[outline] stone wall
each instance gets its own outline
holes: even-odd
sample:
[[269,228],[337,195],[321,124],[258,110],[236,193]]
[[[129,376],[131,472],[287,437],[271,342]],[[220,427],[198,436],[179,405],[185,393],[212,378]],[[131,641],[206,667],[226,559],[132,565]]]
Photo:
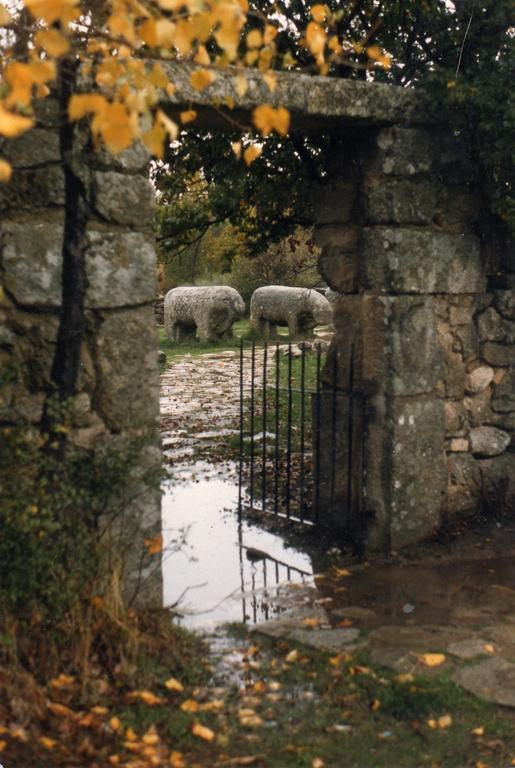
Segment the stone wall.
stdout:
[[[504,247],[493,247],[493,238],[482,225],[474,173],[460,140],[436,128],[416,128],[400,125],[363,131],[357,136],[349,133],[331,179],[325,182],[318,195],[316,242],[323,248],[318,267],[331,288],[338,293],[335,312],[336,333],[328,373],[337,355],[341,388],[351,388],[355,397],[364,399],[364,476],[352,480],[361,483],[361,502],[351,513],[351,525],[360,527],[368,546],[394,548],[419,540],[433,533],[444,522],[458,514],[515,512],[515,388],[514,261]],[[354,382],[348,380],[353,355]]]
[[[157,342],[152,304],[155,293],[155,254],[153,238],[153,191],[148,181],[148,155],[138,147],[113,160],[103,152],[93,152],[86,136],[77,130],[73,158],[87,193],[89,211],[86,268],[86,330],[81,349],[80,376],[72,402],[68,450],[122,457],[137,449],[138,467],[128,471],[125,488],[119,490],[120,530],[124,538],[128,571],[125,588],[130,595],[134,578],[150,576],[139,595],[159,604],[161,600],[159,563],[145,556],[144,539],[160,531],[160,499],[159,488],[160,450],[157,431],[158,405]],[[28,134],[7,143],[0,149],[15,167],[11,184],[0,186],[0,284],[3,288],[0,304],[0,367],[5,376],[1,389],[0,422],[4,425],[19,423],[36,428],[40,427],[45,401],[52,389],[51,372],[55,352],[61,305],[65,184],[61,161],[57,106],[49,99],[40,111],[37,127]]]

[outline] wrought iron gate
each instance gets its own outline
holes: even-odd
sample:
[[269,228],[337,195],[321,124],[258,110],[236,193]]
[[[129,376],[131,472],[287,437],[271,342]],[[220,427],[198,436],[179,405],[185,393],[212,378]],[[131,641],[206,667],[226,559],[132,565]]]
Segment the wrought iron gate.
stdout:
[[361,521],[361,481],[363,465],[363,399],[355,389],[354,374],[354,350],[350,349],[349,366],[341,366],[336,350],[327,361],[319,343],[315,341],[283,344],[240,343],[240,386],[239,507],[269,513],[309,525],[321,524],[346,531],[355,539],[360,539]]

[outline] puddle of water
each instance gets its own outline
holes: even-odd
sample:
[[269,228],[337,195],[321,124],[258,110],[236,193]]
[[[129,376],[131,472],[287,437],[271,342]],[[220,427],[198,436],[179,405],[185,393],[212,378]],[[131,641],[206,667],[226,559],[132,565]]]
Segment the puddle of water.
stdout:
[[[234,466],[224,469],[222,477],[216,466],[199,462],[174,472],[173,478],[165,484],[162,505],[164,548],[163,564],[164,600],[166,606],[172,606],[179,600],[178,610],[182,615],[181,623],[190,628],[207,628],[226,621],[255,621],[271,618],[274,612],[273,597],[279,584],[310,582],[313,571],[310,557],[286,546],[280,537],[242,520],[239,525],[237,516],[238,488]],[[185,533],[186,545],[175,551],[173,546],[182,539]]]
[[345,591],[340,591],[324,579],[317,580],[317,585],[322,595],[332,597],[332,608],[347,608],[353,605],[368,612],[366,618],[362,617],[360,623],[371,626],[387,623],[406,624],[477,623],[492,617],[499,621],[513,614],[515,606],[515,556],[448,562],[441,562],[437,564],[396,565],[356,569],[350,578],[345,579]]

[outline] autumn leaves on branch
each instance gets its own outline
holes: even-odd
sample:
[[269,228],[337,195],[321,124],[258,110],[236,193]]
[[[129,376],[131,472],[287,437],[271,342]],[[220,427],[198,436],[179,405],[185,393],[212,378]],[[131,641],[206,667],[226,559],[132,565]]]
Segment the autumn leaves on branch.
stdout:
[[[68,119],[73,122],[89,117],[94,140],[105,145],[112,153],[120,153],[138,139],[143,142],[154,157],[161,158],[167,141],[178,139],[181,126],[195,119],[195,111],[189,108],[179,115],[179,124],[166,115],[161,106],[164,94],[171,95],[175,89],[160,61],[188,62],[194,66],[189,78],[193,89],[200,92],[209,87],[217,77],[217,71],[230,65],[239,68],[235,90],[242,96],[246,90],[245,67],[256,67],[271,93],[275,87],[275,69],[295,67],[295,62],[289,53],[280,54],[276,42],[279,28],[288,20],[275,16],[273,24],[267,19],[250,13],[247,0],[112,0],[108,2],[86,3],[79,0],[26,0],[21,4],[8,1],[0,5],[0,44],[2,48],[0,75],[0,137],[11,139],[34,127],[33,100],[47,97],[59,79],[60,65],[80,61],[80,85],[71,96],[68,107]],[[312,56],[320,73],[327,74],[333,61],[366,53],[372,65],[390,67],[390,58],[377,46],[340,40],[331,30],[336,18],[325,4],[311,6],[311,17],[300,42]],[[253,112],[254,127],[264,138],[273,131],[281,135],[288,134],[290,117],[286,108],[261,104]],[[261,154],[261,144],[247,135],[244,141],[233,144],[234,152],[249,164]],[[0,181],[9,181],[12,171],[8,162],[0,157]]]

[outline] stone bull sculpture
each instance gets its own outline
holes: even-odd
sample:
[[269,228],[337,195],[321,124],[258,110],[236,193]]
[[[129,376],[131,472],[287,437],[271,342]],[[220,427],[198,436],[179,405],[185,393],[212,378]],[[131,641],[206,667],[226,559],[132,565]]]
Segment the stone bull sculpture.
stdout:
[[327,299],[313,289],[272,285],[259,288],[252,295],[250,305],[250,318],[253,329],[263,336],[268,337],[273,334],[277,325],[288,325],[290,336],[294,336],[312,331],[316,325],[332,323],[332,308]]
[[187,336],[196,334],[197,338],[204,342],[215,341],[225,336],[232,336],[232,324],[245,314],[245,304],[239,293],[233,288],[226,286],[203,286],[201,287],[180,287],[172,289],[166,294],[164,302],[164,321],[166,333],[171,340],[179,341]]

